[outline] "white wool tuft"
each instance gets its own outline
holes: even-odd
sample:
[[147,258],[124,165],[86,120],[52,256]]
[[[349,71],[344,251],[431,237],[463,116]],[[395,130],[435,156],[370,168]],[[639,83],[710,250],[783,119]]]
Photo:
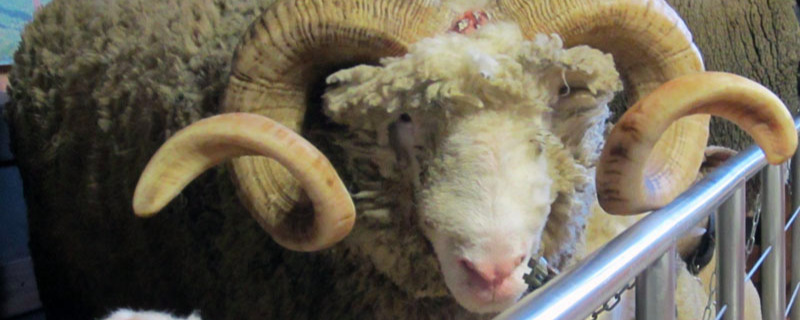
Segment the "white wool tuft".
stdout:
[[168,313],[157,312],[151,311],[135,311],[128,309],[119,309],[113,313],[103,320],[201,320],[201,318],[195,313],[190,314],[188,317],[178,317]]

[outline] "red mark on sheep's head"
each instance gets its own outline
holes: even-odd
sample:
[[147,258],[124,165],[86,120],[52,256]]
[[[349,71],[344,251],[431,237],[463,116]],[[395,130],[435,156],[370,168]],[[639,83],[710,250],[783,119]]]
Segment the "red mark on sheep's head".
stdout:
[[478,29],[483,25],[487,24],[489,19],[488,15],[483,11],[468,11],[458,18],[452,27],[451,31],[460,33],[467,34]]

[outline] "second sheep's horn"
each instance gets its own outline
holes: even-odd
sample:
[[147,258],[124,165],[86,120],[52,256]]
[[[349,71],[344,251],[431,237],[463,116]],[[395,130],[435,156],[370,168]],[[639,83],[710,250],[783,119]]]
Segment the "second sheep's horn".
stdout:
[[[764,151],[769,163],[778,164],[790,158],[797,146],[797,136],[791,115],[781,100],[768,89],[755,82],[733,74],[714,72],[704,72],[683,76],[664,84],[629,109],[616,124],[606,142],[597,170],[598,196],[601,205],[606,211],[616,214],[633,214],[659,208],[671,202],[683,189],[675,186],[690,185],[688,181],[674,181],[679,176],[663,170],[678,167],[682,164],[667,166],[656,164],[675,160],[658,153],[662,135],[673,122],[682,117],[695,114],[709,114],[722,117],[734,123],[747,132]],[[706,141],[681,141],[686,144],[698,144]]]
[[[314,208],[313,227],[302,237],[306,240],[299,244],[283,240],[281,233],[287,230],[277,230],[270,224],[261,224],[277,241],[288,248],[301,251],[319,250],[333,245],[349,233],[355,221],[355,208],[347,190],[328,159],[310,143],[293,131],[266,117],[247,113],[228,113],[201,120],[183,129],[168,140],[151,159],[138,182],[134,196],[134,211],[141,216],[150,216],[159,211],[189,183],[204,171],[231,158],[251,155],[268,157],[280,163],[298,180]],[[276,217],[256,217],[259,221],[276,219]]]

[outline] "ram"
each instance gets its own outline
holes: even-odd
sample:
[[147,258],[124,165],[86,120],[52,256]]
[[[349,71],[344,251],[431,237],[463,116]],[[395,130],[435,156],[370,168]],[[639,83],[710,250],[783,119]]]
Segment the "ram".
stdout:
[[[130,201],[139,215],[153,215],[178,196],[162,216],[184,217],[73,227],[102,229],[138,237],[129,242],[121,235],[114,245],[132,254],[109,258],[111,277],[154,280],[119,288],[97,281],[96,290],[132,292],[104,304],[154,308],[200,308],[208,318],[288,317],[375,318],[482,318],[512,305],[529,288],[522,280],[530,262],[545,258],[552,269],[564,269],[584,255],[586,221],[596,202],[595,184],[601,205],[612,213],[630,214],[663,206],[695,179],[708,136],[706,111],[731,119],[753,135],[775,163],[792,153],[795,136],[790,118],[781,101],[761,86],[729,74],[707,73],[681,19],[662,1],[587,1],[582,3],[402,1],[352,1],[277,1],[248,28],[236,49],[219,111],[214,98],[201,101],[210,111],[185,106],[196,91],[182,89],[198,84],[212,91],[220,75],[203,73],[203,62],[172,53],[172,45],[189,47],[198,54],[210,49],[207,43],[176,43],[150,49],[164,54],[159,60],[97,38],[92,43],[131,57],[125,64],[114,65],[101,91],[65,83],[66,87],[94,92],[90,111],[66,100],[64,114],[44,115],[66,122],[64,133],[65,142],[89,139],[61,160],[68,164],[87,158],[94,164],[58,186],[80,185],[76,196],[101,195],[89,201],[88,214],[127,214],[110,198]],[[199,66],[195,79],[174,78],[172,87],[152,83],[151,64]],[[633,104],[606,136],[607,103],[625,81]],[[35,91],[12,106],[12,116],[37,120],[36,99],[63,99]],[[222,21],[198,8],[186,18],[200,21],[192,31],[199,40]],[[301,253],[280,249],[252,233],[253,225],[241,222],[248,211],[277,244]],[[146,167],[132,199],[134,180],[146,160],[166,137],[170,137]],[[200,173],[230,158],[230,166],[205,176]],[[186,186],[202,193],[202,197],[180,197]],[[57,153],[75,143],[47,143]],[[114,108],[128,110],[122,118],[110,118]],[[146,303],[136,292],[155,293]],[[212,36],[214,51],[226,45]],[[94,281],[96,275],[81,274],[83,281]],[[171,28],[169,21],[151,27]],[[222,114],[196,121],[201,115]]]

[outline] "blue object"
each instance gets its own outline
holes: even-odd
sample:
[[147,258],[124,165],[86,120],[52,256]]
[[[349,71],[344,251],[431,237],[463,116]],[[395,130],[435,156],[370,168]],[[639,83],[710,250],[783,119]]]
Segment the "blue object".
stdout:
[[33,19],[34,12],[37,5],[43,6],[53,0],[2,0],[0,3],[0,65],[10,65],[13,61],[13,54],[18,47],[22,32],[26,24]]
[[[14,157],[9,148],[9,136],[8,127],[4,118],[0,117],[0,265],[29,256],[26,211],[26,207],[23,199],[21,179],[17,167],[12,165]],[[4,93],[0,91],[0,115],[3,113]]]

